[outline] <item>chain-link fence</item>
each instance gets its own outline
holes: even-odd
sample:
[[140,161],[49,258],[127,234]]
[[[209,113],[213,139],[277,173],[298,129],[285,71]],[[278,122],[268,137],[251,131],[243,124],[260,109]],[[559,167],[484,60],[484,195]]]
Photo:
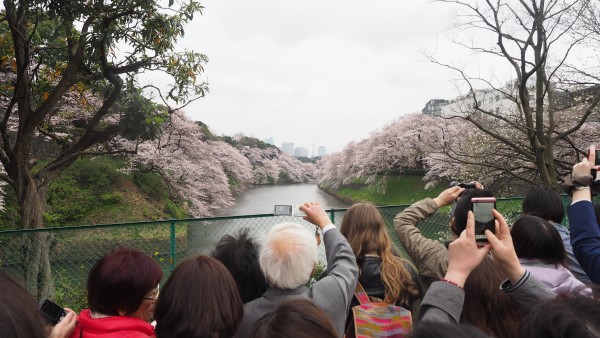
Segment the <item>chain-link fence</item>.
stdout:
[[[301,223],[314,232],[314,226],[298,217],[276,216],[270,214],[176,220],[119,224],[114,224],[26,230],[0,231],[0,266],[11,273],[31,289],[36,287],[27,274],[44,268],[44,255],[49,266],[50,277],[54,290],[48,291],[57,303],[79,310],[86,306],[85,287],[88,273],[93,264],[102,256],[116,247],[124,246],[139,249],[153,256],[162,267],[166,277],[177,263],[186,257],[200,253],[210,253],[219,239],[225,234],[235,234],[239,229],[248,228],[255,237],[260,238],[272,225],[288,221]],[[444,207],[418,225],[425,237],[443,241],[449,236],[450,207]],[[506,216],[510,223],[519,216],[521,208],[521,199],[499,199],[496,208]],[[379,208],[384,218],[400,254],[404,252],[393,230],[393,218],[408,206],[388,206]],[[335,225],[340,225],[346,209],[330,209],[328,212]],[[321,244],[320,261],[325,264],[324,250]],[[44,292],[33,293],[41,297]],[[38,259],[30,259],[38,253]]]

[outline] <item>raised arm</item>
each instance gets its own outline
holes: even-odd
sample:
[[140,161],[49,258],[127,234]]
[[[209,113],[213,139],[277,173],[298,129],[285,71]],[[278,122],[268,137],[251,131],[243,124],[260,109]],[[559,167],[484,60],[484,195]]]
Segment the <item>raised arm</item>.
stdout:
[[466,229],[462,232],[460,237],[449,245],[448,260],[448,269],[442,281],[433,283],[425,296],[421,305],[420,314],[421,321],[429,321],[444,322],[458,324],[461,314],[464,301],[464,292],[462,288],[468,276],[481,262],[490,250],[491,246],[487,244],[481,247],[475,242],[474,217],[471,211],[469,211]]
[[314,283],[311,289],[312,297],[319,305],[323,304],[327,304],[326,313],[329,308],[338,311],[334,314],[330,314],[333,319],[339,334],[343,336],[346,315],[358,280],[358,269],[355,257],[351,247],[347,240],[336,228],[332,223],[326,213],[318,203],[310,202],[301,206],[300,209],[306,213],[305,219],[321,228],[323,233],[323,238],[327,259],[327,272],[326,276]]
[[570,227],[571,237],[571,242],[574,253],[581,266],[588,275],[593,283],[600,284],[600,229],[598,225],[591,200],[591,192],[589,186],[591,182],[590,172],[594,166],[595,158],[595,150],[593,146],[590,149],[590,155],[589,160],[585,158],[580,162],[573,166],[572,176],[572,180],[580,185],[573,192],[573,201],[567,210]]
[[433,214],[441,207],[451,204],[460,194],[465,189],[458,187],[453,187],[443,191],[439,196],[433,199],[428,198],[415,203],[398,214],[394,220],[394,225],[396,233],[402,245],[413,262],[417,267],[421,275],[432,280],[437,280],[443,277],[447,268],[447,250],[443,244],[436,240],[426,238],[421,233],[417,226],[422,221]]

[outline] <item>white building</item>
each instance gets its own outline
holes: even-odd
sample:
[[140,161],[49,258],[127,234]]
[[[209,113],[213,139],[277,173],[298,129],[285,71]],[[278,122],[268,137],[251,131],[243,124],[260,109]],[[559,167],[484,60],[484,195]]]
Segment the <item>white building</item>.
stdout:
[[308,157],[308,149],[304,147],[298,147],[294,149],[294,156],[297,157]]
[[318,149],[318,153],[317,153],[319,157],[322,157],[327,155],[327,152],[326,147],[322,146],[319,146]]
[[[464,115],[473,112],[475,106],[475,99],[479,108],[488,112],[505,115],[512,115],[518,113],[518,107],[512,99],[517,96],[516,91],[517,89],[514,81],[508,81],[503,88],[476,90],[472,93],[456,97],[451,100],[433,99],[428,102],[422,112],[428,114],[447,117]],[[530,104],[535,105],[535,97],[532,96]],[[530,94],[536,94],[532,90]]]
[[283,142],[282,145],[281,149],[283,152],[288,154],[292,156],[294,155],[294,143],[292,142]]
[[441,115],[442,106],[443,107],[449,103],[450,101],[443,99],[430,99],[426,104],[425,108],[422,109],[422,113],[425,114],[437,116]]
[[262,141],[268,144],[275,145],[275,143],[273,137],[270,137],[266,138]]

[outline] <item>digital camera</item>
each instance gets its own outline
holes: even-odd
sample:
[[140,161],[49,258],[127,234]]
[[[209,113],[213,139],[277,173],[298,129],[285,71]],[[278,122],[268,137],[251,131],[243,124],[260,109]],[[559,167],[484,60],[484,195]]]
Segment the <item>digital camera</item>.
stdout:
[[465,189],[476,189],[475,182],[463,183],[461,183],[457,181],[453,181],[450,183],[450,187],[453,187],[458,186]]
[[274,210],[274,215],[283,216],[287,216],[302,217],[307,215],[304,212],[300,210],[298,205],[275,205]]

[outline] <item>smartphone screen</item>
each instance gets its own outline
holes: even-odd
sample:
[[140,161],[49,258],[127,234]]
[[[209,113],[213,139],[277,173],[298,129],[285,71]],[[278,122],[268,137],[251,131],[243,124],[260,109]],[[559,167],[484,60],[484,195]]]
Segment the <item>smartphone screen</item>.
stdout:
[[66,314],[65,310],[61,307],[48,299],[44,299],[40,304],[40,310],[43,315],[52,325],[56,325]]
[[493,233],[495,233],[495,220],[492,212],[495,207],[496,198],[491,197],[484,198],[471,198],[471,209],[473,212],[475,219],[475,240],[479,242],[487,242],[487,239],[485,235],[485,229],[489,230]]
[[274,215],[286,215],[291,216],[292,214],[293,206],[291,205],[275,205],[274,211]]

